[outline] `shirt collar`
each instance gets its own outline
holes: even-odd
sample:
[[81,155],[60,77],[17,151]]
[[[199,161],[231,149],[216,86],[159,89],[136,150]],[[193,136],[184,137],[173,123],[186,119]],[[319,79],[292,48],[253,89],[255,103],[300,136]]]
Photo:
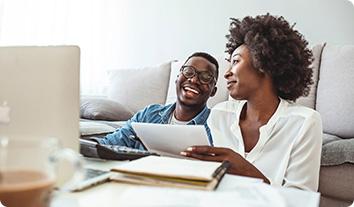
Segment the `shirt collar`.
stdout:
[[210,110],[206,105],[203,110],[188,123],[189,124],[201,125],[205,123],[206,123],[208,116],[209,116]]
[[288,102],[287,101],[280,98],[279,97],[280,101],[277,108],[275,112],[272,116],[268,121],[266,125],[265,125],[260,128],[264,128],[268,134],[270,134],[274,126],[278,120],[279,118],[283,113],[283,112],[286,108],[288,106]]
[[[268,121],[267,124],[264,125],[259,129],[266,130],[267,133],[270,133],[271,130],[276,123],[279,118],[285,109],[287,107],[288,103],[287,101],[279,97],[280,101],[275,112],[274,113]],[[244,105],[245,103],[246,105],[247,101],[243,100],[239,102],[241,103],[239,104],[238,104],[235,112],[232,112],[236,114],[236,120],[232,125],[233,129],[237,127],[238,128],[240,115]]]
[[[205,106],[202,111],[195,116],[188,124],[189,125],[200,125],[205,124],[210,112],[210,109],[206,106]],[[166,109],[160,112],[159,114],[161,117],[161,123],[165,123],[164,124],[168,123],[170,117],[174,111],[176,107],[176,103],[169,105]]]
[[[247,160],[251,162],[252,162],[257,159],[260,154],[259,151],[262,150],[266,142],[270,139],[270,135],[272,131],[272,130],[279,118],[284,112],[288,104],[288,102],[280,98],[280,101],[277,108],[275,112],[265,125],[261,126],[259,130],[260,132],[259,139],[257,143],[253,149],[252,149],[248,155]],[[233,131],[237,134],[237,138],[239,138],[239,142],[243,143],[243,144],[239,145],[239,149],[238,149],[241,154],[246,152],[244,150],[244,145],[242,138],[241,140],[242,136],[241,130],[239,126],[239,117],[241,113],[241,111],[244,105],[247,101],[243,100],[236,106],[238,107],[234,110],[236,111],[231,113],[235,114],[236,121],[234,121],[230,128]]]
[[176,103],[173,104],[165,106],[168,107],[163,110],[159,112],[159,114],[161,117],[161,123],[165,124],[169,122],[169,119],[171,115],[175,109],[176,105]]

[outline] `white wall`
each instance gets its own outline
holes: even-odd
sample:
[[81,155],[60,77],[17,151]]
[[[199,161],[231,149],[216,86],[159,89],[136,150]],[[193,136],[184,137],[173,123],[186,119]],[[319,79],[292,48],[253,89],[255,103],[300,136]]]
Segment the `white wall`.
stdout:
[[0,45],[55,45],[70,44],[79,45],[81,49],[81,93],[87,95],[103,95],[106,82],[106,70],[133,67],[157,65],[173,59],[184,60],[187,56],[196,51],[205,51],[217,56],[223,55],[230,17],[242,18],[248,15],[254,16],[260,14],[270,13],[276,15],[282,15],[292,24],[296,22],[295,28],[305,35],[311,46],[318,43],[327,42],[331,44],[354,44],[354,5],[346,0],[294,0],[290,1],[282,0],[0,0]]
[[111,46],[109,55],[117,59],[116,65],[111,67],[137,66],[152,65],[175,58],[183,59],[194,51],[206,51],[216,55],[222,54],[225,48],[226,36],[229,24],[229,17],[241,18],[248,15],[264,14],[268,12],[275,15],[282,15],[292,24],[296,22],[295,28],[299,30],[309,42],[311,46],[318,43],[325,42],[332,44],[354,44],[354,5],[347,0],[298,0],[294,1],[272,0],[124,0],[116,5],[122,13],[118,14],[116,35]]

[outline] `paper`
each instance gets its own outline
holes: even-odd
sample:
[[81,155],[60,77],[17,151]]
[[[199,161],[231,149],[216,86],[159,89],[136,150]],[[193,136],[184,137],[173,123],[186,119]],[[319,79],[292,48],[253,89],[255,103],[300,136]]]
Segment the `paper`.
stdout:
[[233,175],[229,174],[225,174],[225,175],[221,181],[217,189],[217,191],[231,191],[236,189],[242,186],[248,186],[254,184],[261,184],[263,183],[263,179],[249,177],[243,176]]
[[133,122],[132,124],[133,128],[137,135],[148,150],[151,151],[156,152],[162,155],[173,156],[180,156],[180,152],[183,151],[189,147],[195,145],[209,145],[208,137],[204,125],[177,125],[161,124],[141,123]]
[[[184,190],[168,188],[163,188],[141,187],[131,188],[122,194],[119,199],[120,206],[135,207],[141,206],[150,207],[168,206],[170,207],[174,206],[183,207],[207,207],[212,206],[225,207],[246,206],[251,207],[262,206],[283,207],[287,206],[283,197],[275,190],[269,186],[261,185],[256,188],[254,184],[249,187],[245,187],[232,191],[218,192],[208,191],[188,190]],[[137,195],[139,195],[139,199],[135,199]]]

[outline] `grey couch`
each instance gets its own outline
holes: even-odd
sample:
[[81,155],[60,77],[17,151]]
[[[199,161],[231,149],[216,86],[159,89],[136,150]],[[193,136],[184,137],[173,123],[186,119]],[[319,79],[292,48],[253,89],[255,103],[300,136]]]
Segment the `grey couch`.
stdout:
[[323,123],[323,129],[324,133],[319,186],[319,191],[321,194],[320,206],[349,206],[354,201],[354,104],[354,45],[338,46],[333,46],[324,44],[313,47],[313,52],[315,57],[314,66],[314,77],[315,82],[313,86],[309,97],[305,98],[301,98],[298,102],[313,108],[317,110],[321,115]]

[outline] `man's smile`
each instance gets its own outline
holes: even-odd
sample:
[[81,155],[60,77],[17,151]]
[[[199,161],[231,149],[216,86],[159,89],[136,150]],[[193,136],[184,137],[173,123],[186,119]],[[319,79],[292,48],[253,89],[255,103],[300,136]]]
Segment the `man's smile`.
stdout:
[[200,91],[197,87],[189,85],[186,85],[182,87],[183,91],[185,95],[195,97],[199,95],[200,95]]
[[200,94],[201,93],[197,90],[188,86],[186,86],[182,88],[186,91],[189,91],[196,94]]

